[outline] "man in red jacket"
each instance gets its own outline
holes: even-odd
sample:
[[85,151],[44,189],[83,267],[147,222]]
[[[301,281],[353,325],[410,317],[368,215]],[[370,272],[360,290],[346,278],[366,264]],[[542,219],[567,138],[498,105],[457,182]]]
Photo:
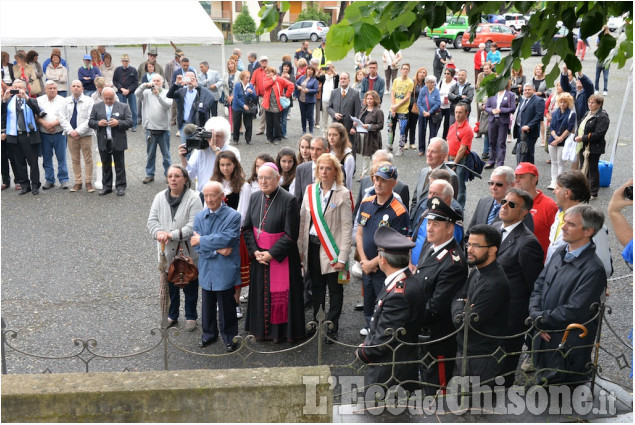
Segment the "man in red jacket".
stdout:
[[265,67],[266,69],[268,65],[268,56],[261,56],[259,59],[260,67],[254,70],[251,77],[251,83],[255,88],[258,96],[259,108],[260,108],[259,112],[260,120],[259,125],[259,129],[256,135],[260,135],[264,134],[266,121],[264,111],[262,106],[265,87],[264,89]]

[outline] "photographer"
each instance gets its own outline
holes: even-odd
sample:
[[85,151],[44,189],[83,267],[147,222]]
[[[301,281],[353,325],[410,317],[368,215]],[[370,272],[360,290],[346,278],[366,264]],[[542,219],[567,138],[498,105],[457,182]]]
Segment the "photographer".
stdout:
[[[240,153],[237,148],[229,145],[229,140],[231,133],[229,122],[224,117],[214,117],[205,122],[204,130],[212,134],[207,140],[208,146],[198,148],[193,150],[189,159],[186,158],[188,151],[186,144],[179,145],[179,151],[182,166],[186,168],[192,180],[197,179],[196,189],[199,191],[202,198],[202,190],[205,184],[209,182],[214,170],[217,152],[229,150],[234,153],[240,163]],[[187,127],[182,133],[185,137],[194,142],[202,135],[198,131],[199,129],[192,125]],[[185,135],[186,132],[191,134]]]
[[184,132],[185,125],[189,123],[200,126],[210,118],[210,112],[214,101],[214,97],[211,91],[207,88],[198,86],[196,75],[194,72],[187,72],[184,78],[182,74],[177,76],[175,82],[170,88],[167,94],[168,98],[176,100],[177,106],[177,126],[180,133],[181,143],[186,143],[187,137]]
[[167,98],[167,91],[162,88],[164,79],[160,74],[154,74],[150,82],[140,85],[134,93],[141,100],[142,108],[142,124],[145,131],[145,136],[147,143],[147,153],[146,176],[142,183],[146,184],[154,181],[156,152],[157,144],[159,145],[163,158],[164,175],[167,175],[167,171],[171,163],[169,148],[170,130],[170,117],[169,113],[172,103],[172,99]]
[[[6,131],[7,141],[10,151],[15,159],[16,166],[14,170],[15,176],[15,181],[21,185],[21,196],[31,191],[35,195],[39,194],[40,178],[37,152],[40,148],[40,137],[34,116],[40,116],[40,109],[35,99],[29,99],[26,82],[16,79],[13,83],[12,89],[5,91],[1,101],[7,104],[6,123]],[[27,162],[30,169],[30,181],[27,171]]]
[[630,180],[614,192],[608,206],[608,214],[615,234],[621,245],[625,247],[622,253],[624,259],[632,268],[633,260],[633,229],[622,212],[623,209],[633,205],[633,179]]

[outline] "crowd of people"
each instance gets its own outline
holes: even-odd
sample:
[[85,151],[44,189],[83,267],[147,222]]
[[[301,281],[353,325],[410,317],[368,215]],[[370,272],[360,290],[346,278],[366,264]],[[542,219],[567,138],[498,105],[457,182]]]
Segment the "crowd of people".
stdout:
[[[223,71],[212,70],[205,60],[196,71],[178,48],[172,61],[161,68],[155,49],[148,50],[148,60],[135,69],[125,53],[117,67],[103,45],[87,54],[74,80],[56,48],[42,68],[36,54],[18,52],[14,67],[2,52],[2,191],[10,187],[9,163],[21,194],[53,188],[57,179],[62,189],[93,192],[92,137],[96,136],[102,167],[100,195],[126,194],[126,132],[142,126],[148,146],[144,185],[154,181],[157,145],[161,151],[167,187],[155,196],[146,226],[170,264],[183,242],[198,265],[199,277],[184,287],[186,331],[197,330],[199,285],[202,300],[200,348],[221,339],[229,352],[237,350],[238,321],[244,317],[244,330],[260,340],[297,341],[307,338],[304,310],[311,307],[314,320],[328,302],[326,343],[337,341],[345,287],[352,275],[361,275],[365,340],[355,354],[368,365],[366,383],[426,382],[425,390],[432,394],[463,370],[461,354],[468,353],[466,374],[488,380],[502,374],[511,386],[518,365],[523,344],[534,350],[532,362],[539,371],[553,368],[557,358],[543,350],[556,347],[570,322],[587,326],[587,339],[574,338],[569,371],[547,375],[549,382],[589,379],[590,344],[598,327],[590,306],[601,298],[613,269],[603,212],[588,203],[599,195],[598,161],[605,148],[609,117],[587,76],[564,68],[554,90],[547,89],[541,64],[529,80],[517,69],[505,89],[486,99],[475,99],[475,91],[496,69],[501,53],[479,49],[474,58],[475,80],[469,83],[467,70],[456,68],[443,42],[435,53],[432,75],[422,66],[413,75],[401,52],[384,51],[382,59],[386,79],[379,75],[378,62],[363,52],[355,55],[356,73],[338,72],[324,54],[324,41],[312,53],[306,41],[276,69],[267,58],[250,51],[243,63],[241,50],[235,48]],[[274,146],[287,136],[287,121],[294,102],[299,105],[302,133],[297,147],[257,155],[249,177],[241,161],[240,139],[251,145],[253,128]],[[492,171],[488,182],[490,195],[480,199],[467,225],[465,210],[469,169],[466,165],[474,137],[485,136],[483,157]],[[429,352],[437,361],[423,371],[413,363],[392,367],[372,364],[392,361],[397,342],[385,330],[406,328],[402,342],[417,343],[422,335],[434,342],[421,351],[411,347],[399,350],[394,360],[416,360]],[[402,181],[394,159],[412,148],[427,160],[415,183]],[[548,188],[553,191],[555,201],[539,190],[535,147],[540,137],[552,164]],[[178,326],[181,289],[169,281],[168,326]],[[516,167],[504,165],[509,133],[515,140]],[[169,141],[172,125],[181,141],[176,162],[170,156]],[[465,326],[454,319],[469,308],[480,319]],[[530,341],[524,339],[526,317],[534,318],[537,329]],[[500,363],[488,356],[500,347],[510,354]],[[610,216],[618,223],[623,202],[614,201]],[[73,186],[66,165],[67,145],[73,167]],[[41,186],[38,157],[41,153],[46,180]],[[467,118],[476,107],[478,125],[474,129]],[[353,184],[356,174],[361,185],[354,201]],[[390,102],[388,118],[380,108],[383,102]],[[469,347],[463,348],[464,332],[469,332]],[[390,130],[387,142],[382,140],[384,125]],[[456,337],[446,338],[462,325]]]

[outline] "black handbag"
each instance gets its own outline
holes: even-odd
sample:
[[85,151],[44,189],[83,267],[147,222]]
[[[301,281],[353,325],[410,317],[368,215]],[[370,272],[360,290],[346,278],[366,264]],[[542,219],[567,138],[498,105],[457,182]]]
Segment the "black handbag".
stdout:
[[241,83],[241,88],[243,91],[243,95],[245,99],[245,105],[250,109],[247,111],[243,110],[243,114],[253,115],[255,116],[258,112],[258,101],[247,98],[244,89],[244,87]]

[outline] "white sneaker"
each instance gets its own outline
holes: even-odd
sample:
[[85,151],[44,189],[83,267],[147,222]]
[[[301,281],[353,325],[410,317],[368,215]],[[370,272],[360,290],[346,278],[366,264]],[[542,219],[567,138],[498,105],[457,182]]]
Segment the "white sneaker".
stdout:
[[403,156],[404,152],[403,153],[404,149],[403,148],[399,148],[397,152],[396,151],[395,156]]
[[176,137],[180,137],[180,131],[177,130],[176,135]]
[[236,313],[237,319],[239,319],[243,318],[243,314],[242,310],[240,306],[237,306],[236,309]]
[[241,295],[239,299],[241,303],[247,303],[248,301],[248,295]]
[[315,126],[314,124],[314,128],[320,128],[320,125],[316,124]]
[[603,96],[607,96],[608,94],[608,92],[607,91],[603,91]]
[[403,150],[408,150],[409,148],[409,144],[406,143],[403,148]]
[[550,190],[555,190],[555,182],[551,182],[551,183],[547,188]]
[[369,329],[367,328],[362,328],[359,333],[360,333],[361,336],[367,336],[369,332]]

